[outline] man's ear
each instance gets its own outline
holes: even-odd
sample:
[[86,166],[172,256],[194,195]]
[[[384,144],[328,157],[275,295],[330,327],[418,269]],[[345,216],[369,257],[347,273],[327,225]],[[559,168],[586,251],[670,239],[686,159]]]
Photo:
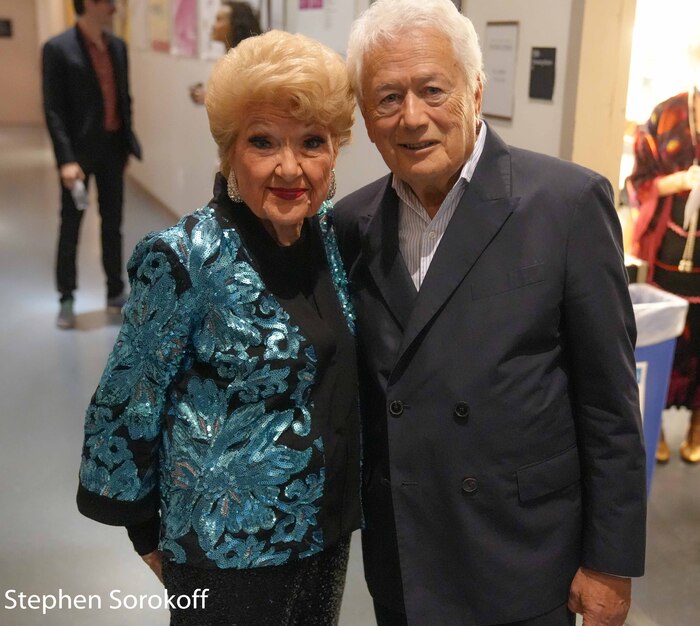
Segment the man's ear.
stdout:
[[475,116],[478,118],[480,115],[482,106],[483,90],[483,83],[480,76],[477,76],[476,85],[474,92],[474,98]]

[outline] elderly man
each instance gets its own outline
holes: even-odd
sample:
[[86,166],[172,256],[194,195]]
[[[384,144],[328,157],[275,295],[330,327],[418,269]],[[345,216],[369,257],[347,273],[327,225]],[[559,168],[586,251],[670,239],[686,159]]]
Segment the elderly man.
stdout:
[[586,626],[622,625],[630,604],[630,577],[643,574],[645,531],[645,468],[633,350],[636,333],[623,262],[620,231],[609,183],[599,175],[566,162],[507,146],[479,117],[483,84],[481,54],[472,24],[447,0],[378,0],[353,24],[347,62],[368,132],[392,173],[340,201],[334,216],[356,306],[362,365],[361,405],[364,418],[364,501],[366,520],[363,541],[366,576],[380,625],[573,625],[575,612],[583,613]]

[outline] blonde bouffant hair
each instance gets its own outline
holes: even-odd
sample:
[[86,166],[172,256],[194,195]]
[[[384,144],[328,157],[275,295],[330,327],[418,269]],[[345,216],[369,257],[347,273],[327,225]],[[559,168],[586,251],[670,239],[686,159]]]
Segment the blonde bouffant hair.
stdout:
[[350,140],[355,104],[345,65],[340,55],[321,43],[303,35],[274,30],[258,36],[245,39],[216,63],[207,86],[205,102],[212,135],[218,147],[221,172],[227,177],[230,169],[229,158],[243,119],[261,105],[273,104],[301,122],[318,124],[329,130],[336,151]]

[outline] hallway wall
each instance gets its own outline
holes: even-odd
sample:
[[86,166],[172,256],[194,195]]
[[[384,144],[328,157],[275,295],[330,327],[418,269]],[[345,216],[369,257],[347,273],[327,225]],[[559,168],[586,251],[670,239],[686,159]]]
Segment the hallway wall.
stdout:
[[[190,102],[189,86],[198,82],[206,83],[215,61],[173,56],[138,46],[133,40],[130,46],[130,66],[135,128],[144,149],[144,162],[132,160],[129,169],[130,174],[154,196],[176,213],[182,215],[207,202],[211,196],[213,178],[218,168],[218,158],[215,144],[210,134],[205,108]],[[381,176],[388,171],[381,158],[368,140],[361,117],[357,112],[352,144],[342,149],[336,166],[338,186],[336,199]],[[304,21],[293,12],[293,2],[288,0],[288,15],[293,15],[298,31],[304,32]],[[356,9],[368,7],[368,0],[356,0]]]
[[11,38],[0,38],[0,85],[2,85],[3,97],[0,97],[0,124],[41,124],[43,119],[41,104],[40,63],[36,6],[32,0],[0,0],[0,19],[10,19],[12,23],[13,33]]
[[[618,176],[624,124],[624,102],[628,57],[626,33],[631,29],[635,0],[463,0],[463,11],[471,18],[483,42],[487,21],[514,20],[520,23],[516,74],[514,120],[488,120],[508,143],[570,159],[602,172],[614,182]],[[208,200],[212,179],[217,169],[216,149],[209,133],[205,110],[189,101],[188,87],[195,82],[206,82],[214,62],[195,58],[177,57],[136,45],[133,25],[130,45],[131,77],[135,126],[144,146],[145,162],[131,162],[129,173],[155,197],[178,214],[185,214]],[[22,39],[24,51],[14,64],[0,63],[0,71],[25,69],[27,80],[2,79],[4,84],[19,85],[34,97],[22,105],[21,96],[0,100],[0,123],[41,122],[39,43],[62,29],[63,0],[34,0],[41,8],[39,19]],[[353,142],[341,152],[338,163],[338,198],[385,173],[387,168],[368,139],[358,112]],[[530,50],[534,45],[557,48],[557,71],[552,102],[529,99],[528,94]],[[295,0],[286,0],[288,20],[303,32],[306,23],[317,30],[321,21],[304,19]],[[0,13],[7,7],[22,7],[31,15],[32,2],[25,0],[0,0]],[[370,0],[354,0],[355,14],[367,7]],[[13,119],[1,107],[8,106],[25,117]],[[327,2],[329,15],[340,5]],[[5,40],[0,40],[0,55],[6,57],[3,47]],[[140,3],[131,3],[132,8],[145,6]]]
[[[483,50],[488,22],[518,22],[517,56],[515,74],[513,116],[512,120],[485,118],[507,143],[555,156],[567,157],[561,154],[562,135],[564,128],[566,90],[573,75],[572,68],[566,67],[570,48],[570,30],[574,0],[467,0],[465,13],[473,22]],[[551,101],[529,99],[530,55],[532,47],[552,47],[556,49],[556,71],[553,97]],[[489,90],[489,76],[484,90]]]
[[[600,172],[610,179],[616,192],[625,121],[625,105],[636,0],[466,0],[465,13],[472,19],[483,46],[487,22],[515,21],[519,23],[514,112],[512,121],[486,118],[508,143],[570,160]],[[556,71],[553,97],[551,101],[529,99],[530,56],[532,47],[556,47]]]

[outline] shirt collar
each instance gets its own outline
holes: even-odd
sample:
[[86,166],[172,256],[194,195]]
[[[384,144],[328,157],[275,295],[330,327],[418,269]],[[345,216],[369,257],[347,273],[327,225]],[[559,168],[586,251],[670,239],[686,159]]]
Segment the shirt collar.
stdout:
[[[481,121],[475,143],[472,152],[461,170],[460,175],[453,188],[459,184],[462,179],[466,182],[462,184],[470,182],[479,160],[483,151],[487,129],[485,122]],[[400,199],[408,205],[412,207],[417,204],[421,206],[415,194],[408,184],[401,180],[396,175],[392,175],[392,185]]]
[[[99,49],[95,41],[91,39],[86,31],[80,22],[76,22],[76,26],[86,45],[90,47]],[[108,39],[106,33],[102,30],[101,37],[102,41],[106,47]]]

